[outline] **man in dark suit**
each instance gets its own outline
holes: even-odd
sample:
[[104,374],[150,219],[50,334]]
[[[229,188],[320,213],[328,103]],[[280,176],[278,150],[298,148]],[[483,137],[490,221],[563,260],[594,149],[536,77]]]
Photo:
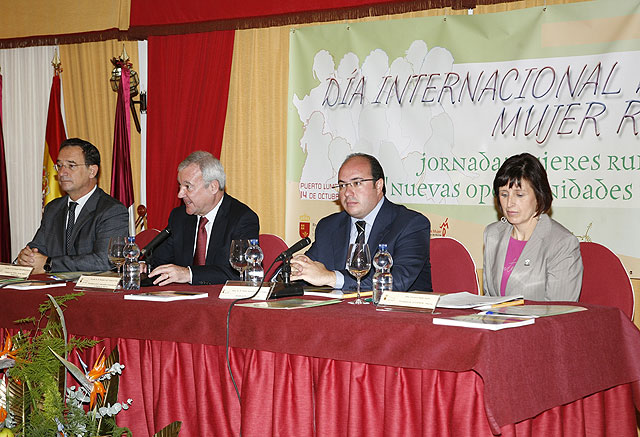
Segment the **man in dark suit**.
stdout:
[[[344,162],[339,171],[337,188],[339,192],[339,200],[344,210],[324,218],[317,224],[313,246],[303,255],[295,256],[292,260],[292,279],[302,279],[314,285],[327,285],[339,289],[355,289],[356,281],[345,268],[348,246],[356,241],[359,233],[363,233],[363,239],[369,246],[372,258],[380,243],[386,243],[394,261],[391,271],[394,280],[393,289],[399,291],[415,290],[432,291],[429,254],[430,222],[424,215],[391,202],[385,197],[386,189],[382,167],[375,157],[364,154],[351,154]],[[373,266],[361,282],[363,289],[372,289]]]
[[97,187],[100,164],[100,155],[98,149],[89,142],[76,138],[71,138],[62,142],[55,166],[58,176],[58,183],[66,195],[50,202],[45,207],[40,226],[33,239],[19,254],[17,260],[18,264],[34,267],[34,273],[41,273],[45,271],[101,271],[111,269],[108,257],[108,247],[111,236],[128,236],[128,210],[119,202]]
[[149,275],[158,286],[173,283],[190,283],[195,285],[224,283],[229,279],[239,279],[238,273],[229,264],[229,253],[231,241],[235,239],[257,239],[259,234],[259,220],[257,215],[247,206],[224,192],[226,177],[221,162],[208,152],[197,151],[190,154],[178,167],[179,198],[185,203],[171,212],[168,225],[171,230],[170,237],[153,252],[153,264],[157,266]]

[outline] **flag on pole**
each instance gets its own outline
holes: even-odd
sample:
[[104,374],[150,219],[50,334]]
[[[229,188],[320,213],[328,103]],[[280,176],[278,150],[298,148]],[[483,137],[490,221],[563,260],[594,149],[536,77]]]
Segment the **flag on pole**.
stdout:
[[53,167],[57,160],[60,145],[66,138],[65,129],[61,111],[61,91],[60,74],[62,71],[61,64],[57,52],[52,63],[54,70],[54,75],[51,88],[50,95],[45,136],[45,141],[43,165],[42,192],[42,208],[52,200],[62,195],[57,179],[57,173]]
[[130,122],[130,70],[131,64],[125,54],[125,59],[119,59],[113,58],[112,63],[121,70],[117,99],[114,130],[112,173],[111,196],[122,202],[128,208],[134,203],[133,184],[131,168],[130,151],[130,133],[131,129]]
[[11,263],[11,237],[9,215],[8,193],[5,151],[2,126],[2,76],[0,73],[0,262]]

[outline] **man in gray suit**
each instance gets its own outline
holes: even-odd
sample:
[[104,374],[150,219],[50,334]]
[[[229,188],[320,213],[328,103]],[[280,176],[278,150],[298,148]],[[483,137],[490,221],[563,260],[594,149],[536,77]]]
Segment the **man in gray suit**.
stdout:
[[45,208],[40,226],[33,239],[19,254],[17,260],[18,264],[33,267],[35,273],[54,271],[99,271],[111,269],[108,257],[108,245],[111,236],[128,236],[128,214],[125,206],[107,194],[97,186],[100,166],[100,155],[98,149],[89,142],[76,138],[71,138],[62,142],[55,166],[58,173],[58,183],[66,195],[48,203]]

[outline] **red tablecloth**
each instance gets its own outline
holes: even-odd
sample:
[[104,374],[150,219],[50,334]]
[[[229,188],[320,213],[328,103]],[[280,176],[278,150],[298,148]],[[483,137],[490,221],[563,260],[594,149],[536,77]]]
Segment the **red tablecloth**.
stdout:
[[[589,311],[538,319],[534,325],[494,332],[434,325],[430,314],[377,312],[373,306],[355,306],[344,303],[311,309],[286,311],[233,308],[231,320],[232,365],[236,365],[239,384],[245,396],[241,411],[229,403],[237,402],[224,365],[225,325],[229,302],[216,299],[221,287],[193,287],[211,293],[208,299],[166,303],[125,301],[122,294],[88,292],[77,301],[70,302],[65,312],[69,333],[111,339],[119,344],[123,362],[134,372],[132,362],[141,362],[138,376],[126,374],[124,379],[157,385],[156,378],[165,378],[160,383],[167,389],[168,380],[193,382],[205,394],[208,384],[222,391],[216,424],[227,423],[231,433],[241,420],[244,435],[263,421],[245,419],[245,413],[256,415],[257,408],[251,408],[253,396],[264,401],[264,382],[247,386],[245,382],[267,377],[273,387],[282,385],[279,377],[307,375],[302,386],[314,392],[311,421],[305,421],[302,412],[288,415],[319,430],[336,421],[350,429],[362,429],[356,411],[369,411],[405,402],[406,411],[430,407],[433,387],[440,387],[451,395],[466,393],[471,404],[487,414],[482,418],[487,428],[495,432],[551,409],[640,380],[640,331],[616,308],[589,306]],[[45,297],[43,291],[20,291],[3,289],[0,293],[3,310],[0,316],[0,327],[15,327],[13,320],[32,315]],[[325,405],[317,395],[327,381],[366,384],[357,390],[344,391],[357,397],[337,411]],[[143,406],[147,413],[156,409],[199,409],[197,405],[176,407],[175,403],[159,401],[156,393],[152,405]],[[215,382],[200,382],[201,376],[195,368],[215,369]],[[289,385],[283,399],[296,397],[301,385],[297,379]],[[291,362],[306,362],[307,369],[300,374],[292,369]],[[137,403],[150,395],[131,390]],[[61,295],[71,289],[51,288],[47,292]],[[145,367],[145,353],[159,369]],[[278,406],[274,405],[270,423],[277,422]],[[195,363],[184,354],[207,356]],[[627,409],[623,422],[628,430],[631,415]],[[418,383],[402,384],[409,373]],[[264,365],[270,361],[284,360],[282,370],[275,364]],[[312,416],[330,411],[323,422]],[[370,397],[371,393],[379,393],[381,403]],[[340,387],[332,387],[327,393],[339,393]],[[361,419],[371,424],[370,412]],[[187,348],[188,352],[178,354],[176,348]],[[352,374],[360,365],[363,375]],[[392,396],[395,388],[406,391]],[[341,368],[337,374],[326,369]],[[461,399],[443,405],[457,405]],[[629,387],[624,396],[628,405]],[[459,313],[449,309],[444,315]],[[380,372],[385,383],[380,387]],[[355,407],[350,402],[365,402]]]

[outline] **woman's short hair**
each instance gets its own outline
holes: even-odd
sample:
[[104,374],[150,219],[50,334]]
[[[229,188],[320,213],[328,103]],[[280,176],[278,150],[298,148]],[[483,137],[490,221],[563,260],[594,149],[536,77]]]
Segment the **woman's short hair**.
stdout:
[[[523,153],[508,158],[502,165],[495,176],[493,184],[494,196],[498,197],[500,188],[506,185],[510,188],[513,186],[521,187],[522,180],[526,180],[532,188],[535,194],[537,202],[537,211],[536,216],[548,212],[551,207],[553,196],[544,167],[536,157],[528,153]],[[498,206],[501,208],[499,201]]]

